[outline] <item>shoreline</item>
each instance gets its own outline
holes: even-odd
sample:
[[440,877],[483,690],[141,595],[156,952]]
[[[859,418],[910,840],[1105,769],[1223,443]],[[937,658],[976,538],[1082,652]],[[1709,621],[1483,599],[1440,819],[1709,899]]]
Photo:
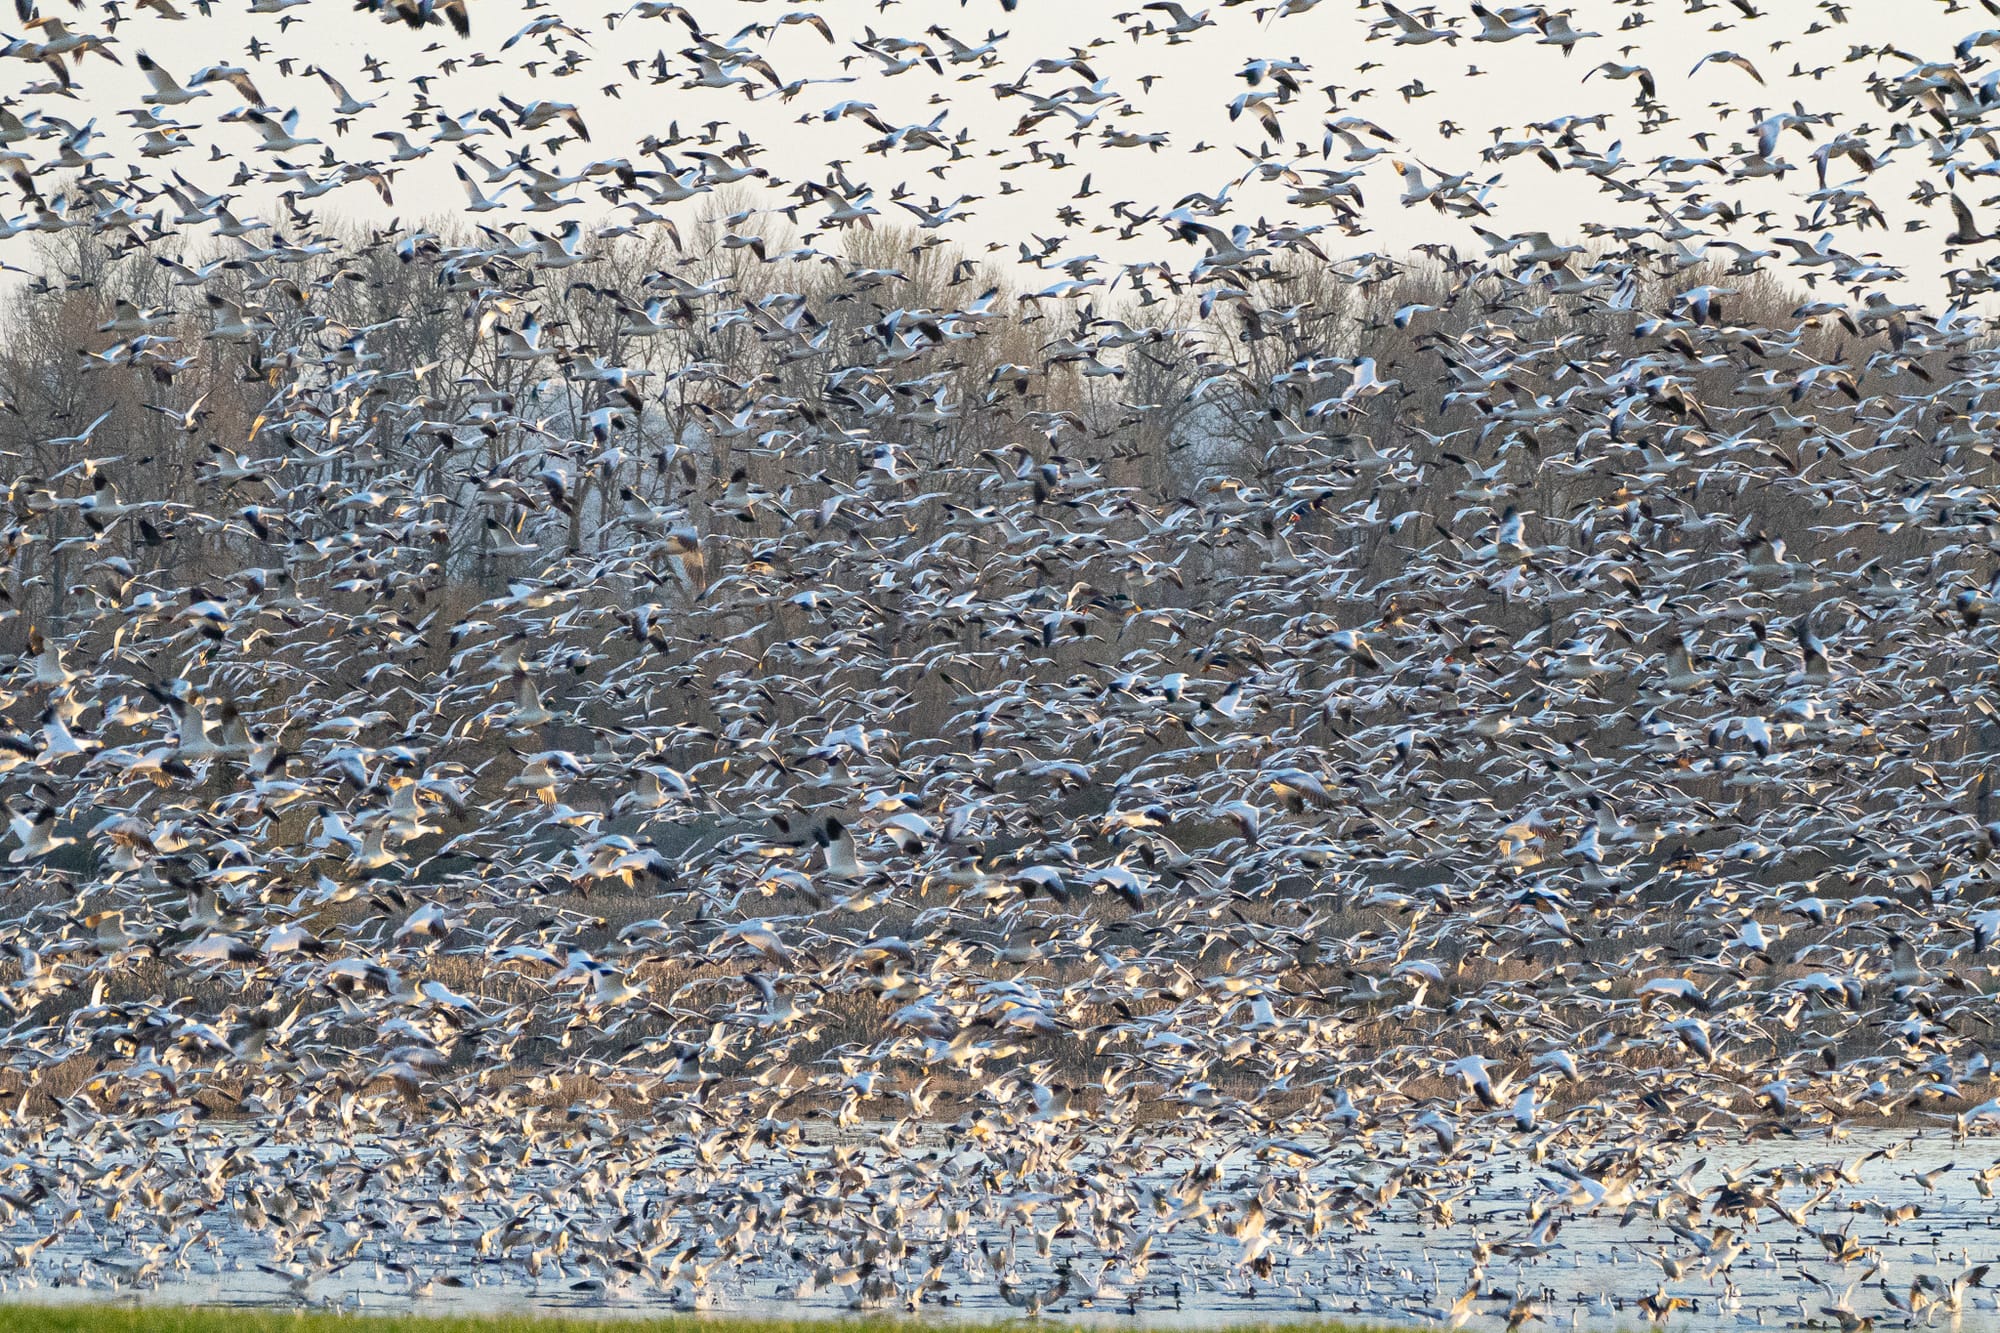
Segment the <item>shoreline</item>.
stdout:
[[872,1333],[946,1326],[965,1333],[1031,1324],[1050,1333],[1101,1328],[1115,1318],[1117,1327],[1141,1333],[1162,1329],[1227,1328],[1236,1333],[1382,1333],[1395,1326],[1362,1322],[1347,1323],[1304,1312],[1295,1320],[1260,1317],[1252,1322],[1209,1318],[1161,1321],[1115,1316],[1109,1309],[1080,1321],[1068,1315],[1036,1319],[949,1318],[857,1312],[784,1319],[761,1319],[729,1314],[684,1313],[637,1317],[607,1309],[603,1314],[484,1313],[424,1314],[255,1306],[178,1305],[94,1300],[64,1303],[0,1301],[0,1321],[13,1333],[317,1333],[321,1330],[363,1333],[692,1333],[821,1333],[830,1327]]

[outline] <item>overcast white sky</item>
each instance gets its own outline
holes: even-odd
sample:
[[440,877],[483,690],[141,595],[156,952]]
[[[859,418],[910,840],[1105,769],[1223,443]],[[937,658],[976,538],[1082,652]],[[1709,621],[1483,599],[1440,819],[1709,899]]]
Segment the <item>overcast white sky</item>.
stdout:
[[[576,103],[594,139],[534,157],[543,167],[575,170],[592,160],[636,156],[640,138],[717,121],[728,140],[740,129],[766,150],[757,160],[787,183],[769,201],[839,158],[887,219],[910,220],[887,196],[900,183],[918,200],[980,197],[944,234],[971,249],[1071,231],[1061,258],[1094,252],[1119,261],[1170,251],[1183,266],[1196,255],[1150,225],[1142,248],[1087,233],[1121,200],[1168,209],[1188,192],[1216,193],[1240,178],[1266,139],[1254,114],[1231,120],[1228,103],[1249,86],[1236,74],[1251,57],[1295,57],[1308,64],[1303,95],[1278,110],[1286,144],[1276,157],[1319,167],[1321,146],[1329,83],[1339,89],[1341,113],[1366,115],[1397,135],[1396,150],[1361,167],[1371,235],[1323,241],[1332,250],[1402,252],[1427,239],[1472,244],[1464,222],[1400,205],[1395,160],[1503,179],[1491,196],[1496,231],[1542,228],[1573,239],[1581,221],[1645,225],[1651,210],[1598,191],[1581,171],[1554,172],[1529,155],[1490,165],[1478,157],[1500,126],[1512,137],[1530,122],[1610,112],[1607,127],[1582,131],[1584,144],[1640,161],[1749,144],[1750,109],[1804,107],[1885,145],[1894,116],[1869,95],[1867,79],[1905,72],[1914,58],[1950,60],[1953,42],[1995,21],[1978,9],[1923,0],[1874,0],[1835,9],[1801,0],[1761,0],[1754,21],[1727,3],[1579,3],[1571,25],[1599,33],[1569,56],[1532,40],[1401,45],[1366,37],[1384,18],[1379,4],[1329,0],[1282,19],[1263,4],[1207,7],[1214,25],[1180,44],[1126,30],[1174,23],[1171,14],[1093,0],[1025,0],[1009,15],[997,3],[691,2],[688,7],[718,39],[802,8],[826,17],[837,42],[800,23],[752,40],[784,80],[853,78],[853,83],[813,83],[780,100],[759,77],[754,101],[735,89],[687,88],[689,35],[676,18],[629,15],[610,25],[601,5],[561,0],[529,10],[511,0],[472,0],[474,36],[463,41],[439,26],[416,33],[324,0],[270,14],[218,0],[211,18],[190,16],[172,23],[144,10],[115,28],[122,67],[86,57],[73,99],[17,95],[16,105],[98,123],[109,169],[139,160],[125,114],[148,88],[132,58],[143,47],[183,81],[199,66],[226,60],[247,67],[270,103],[300,109],[300,135],[322,138],[346,161],[387,158],[373,131],[401,128],[422,144],[433,131],[406,121],[421,94],[450,114],[469,115],[507,95]],[[1890,230],[1840,234],[1844,250],[1878,250],[1919,277],[1934,278],[1947,212],[1908,199],[1919,180],[1943,181],[1918,148],[1864,179],[1842,158],[1832,180],[1856,179],[1890,219]],[[161,111],[187,126],[194,147],[143,164],[150,174],[175,169],[206,189],[225,189],[239,165],[314,164],[319,148],[263,153],[252,126],[219,122],[241,99],[219,83],[212,96]],[[1018,137],[1010,134],[1028,103],[994,93],[1036,59],[1092,42],[1088,60],[1113,95],[1079,145],[1065,113]],[[1786,230],[1801,232],[1816,184],[1809,153],[1832,132],[1817,126],[1815,143],[1788,132],[1779,153],[1798,168],[1782,180],[1729,183],[1697,171],[1699,193],[1765,210]],[[935,23],[971,44],[1000,29],[999,64],[888,72],[854,44],[865,32],[919,39]],[[923,123],[944,112],[943,130],[971,132],[959,161],[935,147],[880,156],[863,152],[880,135],[856,118],[826,124],[821,113],[847,98],[868,102],[891,125]],[[394,212],[406,221],[462,209],[451,144],[396,176]],[[1287,185],[1252,182],[1236,187],[1227,221],[1325,222],[1327,213],[1286,203]],[[1674,121],[1644,135],[1632,106],[1638,84],[1584,76],[1605,60],[1646,64]],[[354,96],[378,102],[337,135],[331,90],[304,72],[315,63],[336,74]],[[386,212],[366,185],[349,184],[318,203],[325,210],[380,218]],[[1162,149],[1105,147],[1095,136],[1106,126],[1169,135]],[[501,43],[538,16],[560,16],[578,30],[523,39],[504,53]],[[604,204],[585,186],[589,209],[527,219],[539,227],[602,219]],[[23,88],[45,77],[41,65],[0,61],[0,87]],[[1705,53],[1727,50],[1749,58],[1766,82],[1718,61],[1689,72]],[[1469,4],[1445,3],[1433,11],[1476,33]],[[1084,82],[1059,72],[1030,80],[1043,93]],[[1982,178],[1957,183],[1975,205],[1997,190]],[[242,206],[277,220],[275,202],[251,190]],[[495,133],[474,143],[496,161],[512,146]],[[648,63],[663,50],[672,81],[654,86]],[[26,263],[26,238],[15,238],[0,256]],[[1066,229],[1056,210],[1073,204],[1084,221]],[[686,220],[704,206],[695,200],[664,211]],[[1033,160],[1031,141],[1070,164]],[[1907,55],[1850,55],[1892,44]],[[1766,246],[1744,224],[1729,235]]]

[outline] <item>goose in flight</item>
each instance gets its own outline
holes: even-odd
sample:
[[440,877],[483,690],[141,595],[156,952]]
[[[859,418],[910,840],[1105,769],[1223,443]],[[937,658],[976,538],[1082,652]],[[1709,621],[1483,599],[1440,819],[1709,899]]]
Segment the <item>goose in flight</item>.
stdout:
[[0,1279],[150,1300],[443,1301],[789,1311],[1282,1318],[1301,1311],[1423,1322],[1837,1323],[1848,1330],[1984,1311],[1995,1171],[1974,1153],[2000,1107],[1992,1056],[1996,529],[1992,19],[1961,6],[1628,5],[1617,13],[1521,4],[1144,3],[1029,22],[1002,6],[743,6],[641,0],[607,16],[513,0],[364,0],[366,38],[303,0],[21,7],[0,48],[10,338],[0,410],[0,792],[10,823],[0,921]]

